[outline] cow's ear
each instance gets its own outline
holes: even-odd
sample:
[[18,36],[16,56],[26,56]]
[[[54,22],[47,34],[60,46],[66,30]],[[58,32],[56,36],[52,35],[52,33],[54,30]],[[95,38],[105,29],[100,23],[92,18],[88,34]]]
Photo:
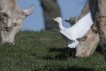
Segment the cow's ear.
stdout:
[[23,10],[24,14],[25,12],[27,16],[31,14],[32,13],[34,9],[34,5],[31,6],[31,7],[25,10]]

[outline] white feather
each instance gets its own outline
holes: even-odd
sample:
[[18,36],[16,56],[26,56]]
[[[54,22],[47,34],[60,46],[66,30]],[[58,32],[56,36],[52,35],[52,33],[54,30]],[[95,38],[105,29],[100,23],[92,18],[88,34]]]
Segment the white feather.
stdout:
[[62,24],[62,20],[61,17],[57,17],[56,19],[53,19],[59,23],[60,32],[64,37],[65,40],[68,45],[69,46],[67,47],[74,48],[78,45],[79,42],[75,39],[80,38],[86,34],[86,33],[90,28],[93,23],[91,16],[91,15],[90,11],[89,13],[79,20],[76,24],[69,28],[65,28]]

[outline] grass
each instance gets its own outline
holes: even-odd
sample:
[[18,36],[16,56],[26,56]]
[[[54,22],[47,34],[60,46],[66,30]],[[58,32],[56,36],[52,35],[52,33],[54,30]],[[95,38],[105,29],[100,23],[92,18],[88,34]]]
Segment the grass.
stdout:
[[15,42],[16,41],[15,45],[7,44],[7,43],[3,45],[0,46],[0,71],[106,71],[106,66],[104,62],[103,54],[101,54],[100,50],[99,52],[97,51],[92,55],[88,57],[80,58],[75,58],[73,54],[74,50],[72,49],[69,56],[68,55],[67,53],[68,49],[66,45],[64,40],[63,40],[61,36],[58,32],[42,31],[38,32],[30,31],[22,31],[17,34],[16,38]]

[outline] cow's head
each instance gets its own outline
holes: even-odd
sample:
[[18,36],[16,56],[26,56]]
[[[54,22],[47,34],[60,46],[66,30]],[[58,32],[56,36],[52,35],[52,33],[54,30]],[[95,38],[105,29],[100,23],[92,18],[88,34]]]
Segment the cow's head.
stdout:
[[92,26],[85,35],[81,38],[76,39],[79,41],[78,47],[77,45],[76,50],[76,57],[85,57],[93,54],[97,46],[100,39],[99,40],[99,36],[97,28],[95,25],[92,25]]
[[0,18],[0,27],[1,41],[2,44],[6,42],[9,42],[14,44],[14,38],[16,34],[22,27],[22,23],[25,18],[33,12],[34,8],[33,4],[31,7],[25,10],[18,9],[14,10],[1,10],[0,13],[1,17]]

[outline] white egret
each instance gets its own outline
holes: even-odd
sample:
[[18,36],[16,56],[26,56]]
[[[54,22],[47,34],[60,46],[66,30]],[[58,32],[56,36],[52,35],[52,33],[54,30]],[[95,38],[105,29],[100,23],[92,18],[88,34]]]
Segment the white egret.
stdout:
[[51,18],[59,23],[60,32],[64,37],[65,40],[68,45],[69,48],[74,48],[78,45],[79,41],[76,39],[79,38],[83,37],[90,28],[93,23],[91,16],[91,15],[90,11],[89,13],[80,19],[76,24],[69,28],[65,28],[62,23],[62,18],[61,17],[53,18]]

